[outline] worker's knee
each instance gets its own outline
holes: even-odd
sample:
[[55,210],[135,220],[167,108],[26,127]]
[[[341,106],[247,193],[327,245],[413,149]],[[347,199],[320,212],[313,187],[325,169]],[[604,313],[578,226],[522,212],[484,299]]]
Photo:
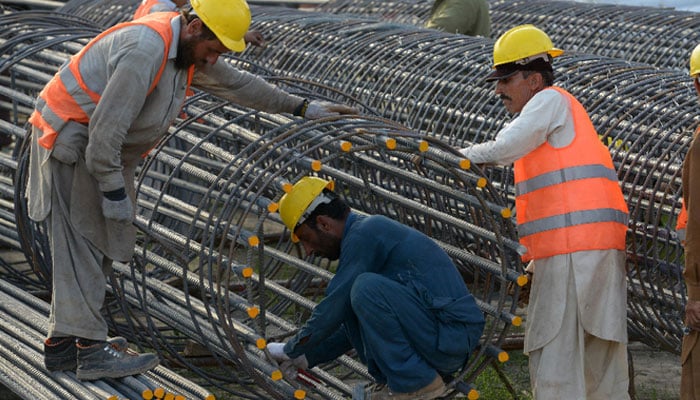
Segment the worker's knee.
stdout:
[[387,289],[387,286],[391,281],[381,275],[374,273],[363,273],[358,275],[353,284],[350,295],[351,303],[352,306],[355,311],[367,309],[369,307],[377,306]]

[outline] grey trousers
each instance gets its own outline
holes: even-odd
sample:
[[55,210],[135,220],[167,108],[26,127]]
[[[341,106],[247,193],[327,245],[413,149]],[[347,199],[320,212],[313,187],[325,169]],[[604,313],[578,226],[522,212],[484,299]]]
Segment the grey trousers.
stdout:
[[52,175],[53,183],[51,211],[47,219],[52,259],[52,300],[49,320],[48,337],[75,336],[95,340],[105,340],[108,332],[107,324],[101,313],[105,297],[107,277],[111,272],[112,261],[98,250],[72,226],[70,215],[70,200],[74,166],[65,164],[52,160]]

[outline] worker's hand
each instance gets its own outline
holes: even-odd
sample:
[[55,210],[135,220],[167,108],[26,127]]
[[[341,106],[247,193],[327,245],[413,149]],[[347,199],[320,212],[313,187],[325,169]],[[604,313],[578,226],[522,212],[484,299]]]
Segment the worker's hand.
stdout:
[[279,362],[290,361],[290,359],[284,351],[284,347],[285,343],[278,343],[274,342],[267,344],[267,349],[270,355],[274,360]]
[[125,188],[120,189],[108,192],[103,192],[102,207],[102,211],[105,218],[115,220],[124,223],[132,223],[134,216],[134,212],[131,200],[126,194]]
[[694,330],[700,330],[700,301],[688,300],[686,304],[685,311],[685,324],[689,327]]
[[314,100],[309,102],[304,113],[302,115],[304,118],[312,120],[331,116],[342,115],[351,115],[358,114],[358,112],[355,108],[340,104],[323,101]]
[[262,34],[258,31],[248,31],[244,36],[244,41],[249,44],[263,48],[265,47],[267,43],[266,42]]

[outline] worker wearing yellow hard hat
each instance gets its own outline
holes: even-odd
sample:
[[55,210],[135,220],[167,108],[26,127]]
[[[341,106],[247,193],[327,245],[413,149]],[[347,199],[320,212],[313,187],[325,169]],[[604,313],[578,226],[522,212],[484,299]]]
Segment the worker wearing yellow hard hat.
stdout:
[[371,391],[371,399],[383,400],[435,399],[447,393],[442,376],[448,376],[461,368],[481,337],[485,321],[483,315],[448,255],[431,239],[422,233],[383,216],[356,214],[333,190],[333,182],[323,178],[307,176],[294,183],[279,201],[279,214],[285,226],[297,236],[307,254],[339,261],[335,275],[329,283],[327,293],[300,331],[286,343],[268,343],[268,351],[283,367],[306,368],[330,361],[354,348],[376,382],[386,385],[382,390]]
[[190,86],[244,106],[273,113],[287,113],[311,119],[356,112],[351,107],[324,101],[310,101],[287,92],[226,62],[216,62],[223,52],[244,50],[244,36],[252,18],[245,0],[193,0],[191,10],[152,13],[136,20],[115,25],[91,40],[55,74],[38,96],[30,119],[32,147],[26,196],[29,217],[36,222],[48,222],[54,280],[48,336],[44,344],[44,364],[49,371],[72,371],[82,380],[121,377],[145,372],[160,363],[156,354],[129,354],[122,342],[118,347],[107,340],[107,324],[100,311],[112,260],[127,262],[132,258],[136,239],[136,227],[132,224],[136,210],[135,172],[142,157],[160,141],[179,114]]
[[528,251],[522,256],[533,276],[528,307],[524,351],[529,357],[531,385],[535,399],[628,399],[628,390],[625,257],[628,210],[609,151],[600,140],[583,106],[572,94],[554,84],[553,60],[563,54],[546,33],[536,26],[528,24],[514,27],[502,34],[494,44],[492,70],[485,80],[495,82],[495,94],[514,118],[491,140],[459,150],[474,164],[513,165],[516,194],[516,210],[519,239]]
[[[687,224],[682,227],[686,230],[684,247],[685,251],[685,266],[683,274],[687,290],[687,298],[684,311],[685,334],[682,341],[681,356],[681,375],[680,400],[700,400],[700,261],[697,256],[700,251],[700,224],[698,224],[698,215],[700,215],[700,185],[697,181],[697,176],[700,176],[700,142],[697,137],[700,133],[699,127],[695,133],[683,162],[682,179],[683,205],[686,216],[683,220]],[[689,73],[692,78],[697,95],[700,99],[700,43],[691,53],[689,63]],[[679,220],[684,216],[680,215]]]

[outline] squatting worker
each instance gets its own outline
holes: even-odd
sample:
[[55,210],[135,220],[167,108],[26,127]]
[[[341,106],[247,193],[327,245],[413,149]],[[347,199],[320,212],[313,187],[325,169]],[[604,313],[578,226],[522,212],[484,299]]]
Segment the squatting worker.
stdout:
[[[687,299],[685,309],[685,323],[688,330],[682,341],[681,363],[682,367],[681,378],[681,400],[700,400],[700,335],[700,181],[700,142],[698,138],[700,127],[696,131],[687,153],[683,162],[682,179],[683,203],[686,207],[687,217],[685,244],[685,266],[683,274],[687,291]],[[691,52],[690,63],[690,74],[693,79],[696,92],[700,98],[700,44]]]
[[107,325],[100,312],[105,296],[106,275],[111,269],[112,260],[130,261],[135,243],[136,231],[133,225],[135,194],[134,184],[135,170],[141,159],[167,131],[179,112],[190,85],[239,104],[270,112],[292,113],[310,118],[353,112],[351,108],[326,102],[308,101],[287,93],[256,76],[216,60],[228,50],[239,51],[245,47],[243,37],[250,24],[250,11],[244,0],[192,0],[193,12],[155,13],[137,20],[116,25],[92,40],[59,71],[41,92],[30,120],[33,130],[27,198],[30,218],[48,223],[53,265],[53,288],[48,334],[44,349],[45,365],[50,370],[77,370],[77,378],[87,380],[108,377],[119,377],[143,372],[157,365],[159,359],[154,354],[134,355],[125,352],[123,340],[107,341]]
[[324,297],[300,331],[286,343],[269,343],[268,348],[271,355],[279,361],[294,367],[306,368],[332,360],[354,348],[374,379],[385,386],[371,394],[371,399],[434,399],[445,393],[445,386],[441,375],[449,375],[464,365],[470,353],[478,343],[484,327],[484,317],[450,258],[433,240],[416,230],[383,216],[366,216],[354,212],[332,190],[332,182],[316,177],[303,177],[280,199],[279,210],[282,221],[300,241],[307,254],[339,260],[335,276],[331,279]]
[[[161,12],[178,11],[181,7],[185,6],[190,2],[187,0],[142,0],[134,13],[133,20],[155,12]],[[255,46],[264,47],[266,44],[264,37],[259,31],[249,31],[245,33],[244,38],[245,43],[249,43]]]
[[522,25],[508,30],[495,43],[493,53],[495,70],[486,79],[495,82],[495,92],[509,112],[518,115],[491,140],[462,149],[461,153],[476,164],[514,164],[517,224],[520,242],[528,249],[522,260],[531,262],[527,269],[535,271],[528,306],[524,350],[528,354],[532,390],[536,399],[603,399],[607,400],[628,399],[628,367],[627,354],[625,244],[628,219],[628,211],[608,149],[602,144],[585,109],[569,92],[553,85],[552,59],[562,54],[545,33],[533,25]]

